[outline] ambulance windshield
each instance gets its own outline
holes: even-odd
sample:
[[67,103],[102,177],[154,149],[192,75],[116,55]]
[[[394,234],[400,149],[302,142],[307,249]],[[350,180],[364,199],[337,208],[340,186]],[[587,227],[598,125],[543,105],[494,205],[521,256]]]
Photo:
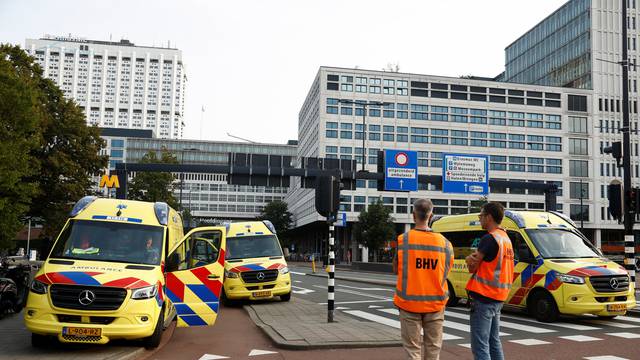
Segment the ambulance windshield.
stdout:
[[51,254],[51,258],[58,258],[129,263],[155,265],[159,265],[161,257],[163,233],[163,227],[127,223],[100,221],[72,220],[61,234]]
[[544,258],[593,258],[601,256],[587,241],[577,234],[569,230],[551,229],[528,229],[527,233],[531,239],[539,253]]
[[251,236],[231,237],[227,238],[226,260],[263,257],[282,256],[283,255],[277,237],[273,235],[257,235]]

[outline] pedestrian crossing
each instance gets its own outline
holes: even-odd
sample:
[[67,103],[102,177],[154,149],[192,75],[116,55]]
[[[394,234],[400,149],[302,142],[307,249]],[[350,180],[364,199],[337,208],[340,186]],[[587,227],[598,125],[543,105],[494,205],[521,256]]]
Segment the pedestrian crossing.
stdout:
[[[558,341],[568,341],[580,343],[606,340],[612,337],[630,339],[640,339],[640,318],[622,316],[609,320],[604,320],[588,316],[572,318],[553,323],[542,323],[526,316],[504,311],[501,316],[501,330],[500,335],[504,341],[525,346],[542,346],[552,344]],[[464,347],[469,347],[470,319],[470,311],[466,308],[446,308],[443,335],[443,340]],[[353,317],[363,320],[375,322],[399,329],[400,325],[398,309],[385,306],[373,305],[366,309],[352,309],[345,305],[341,311]]]

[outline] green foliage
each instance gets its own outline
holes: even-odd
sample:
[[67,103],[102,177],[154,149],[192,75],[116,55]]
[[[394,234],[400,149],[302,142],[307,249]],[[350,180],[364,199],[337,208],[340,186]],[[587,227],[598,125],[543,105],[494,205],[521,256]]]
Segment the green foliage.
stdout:
[[379,199],[377,202],[368,206],[367,210],[362,211],[359,216],[354,228],[354,234],[357,240],[371,250],[376,254],[385,242],[394,239],[395,235],[395,226],[391,215],[392,210],[384,206]]
[[[128,189],[128,198],[134,200],[138,200],[154,202],[158,201],[165,202],[174,209],[178,209],[179,205],[173,194],[176,188],[174,176],[169,172],[137,172],[136,175],[129,184]],[[159,154],[154,151],[151,151],[144,155],[139,163],[155,163],[178,164],[176,156],[164,147]]]
[[287,240],[287,232],[293,224],[292,215],[288,210],[288,206],[286,202],[279,200],[271,201],[262,209],[261,213],[257,219],[260,220],[267,220],[271,221],[276,229],[278,237],[283,244],[286,238]]
[[38,193],[38,185],[34,177],[40,171],[40,160],[33,156],[33,152],[42,146],[42,138],[39,126],[45,113],[40,105],[41,95],[38,87],[42,72],[24,52],[18,46],[0,45],[0,215],[0,249],[9,247],[22,225],[21,218],[27,213],[33,197]]

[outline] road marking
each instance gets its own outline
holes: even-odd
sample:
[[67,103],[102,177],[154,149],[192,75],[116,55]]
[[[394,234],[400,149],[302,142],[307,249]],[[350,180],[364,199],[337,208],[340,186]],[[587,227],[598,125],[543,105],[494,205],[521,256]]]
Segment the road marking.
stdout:
[[623,332],[619,333],[607,333],[607,335],[619,337],[629,339],[633,339],[640,338],[640,334],[633,333],[627,332]]
[[[390,298],[388,297],[369,294],[368,294],[356,291],[338,288],[334,290],[341,292],[355,295],[359,295],[365,297],[374,298],[372,299],[386,300]],[[322,289],[326,289],[326,287],[324,286],[317,285],[313,285],[314,287]]]
[[252,349],[248,356],[254,356],[272,354],[277,354],[277,352],[264,350],[254,349]]
[[[346,304],[350,304],[369,303],[390,302],[391,302],[394,300],[392,299],[389,299],[385,300],[367,300],[355,301],[337,302],[333,303],[337,305],[339,304],[343,305]],[[316,303],[319,305],[327,305],[326,301],[322,303]]]
[[630,359],[614,356],[607,355],[605,356],[586,357],[582,358],[584,359],[589,360],[628,360]]
[[594,337],[581,335],[573,335],[571,336],[562,336],[558,337],[560,338],[572,341],[580,342],[595,341],[602,340],[602,339]]
[[212,360],[223,359],[227,359],[230,357],[225,356],[209,354],[204,354],[203,356],[198,359],[201,360]]
[[461,343],[463,344],[459,344],[457,345],[467,348],[471,349],[469,348],[471,348],[471,344],[469,343]]
[[299,280],[295,280],[292,282],[297,283],[301,283],[303,282]]
[[[364,311],[356,310],[352,310],[350,311],[345,311],[345,313],[371,321],[379,323],[385,325],[400,329],[400,321],[369,313]],[[454,335],[443,333],[443,340],[453,340],[462,339],[462,338]]]
[[336,307],[335,310],[348,310],[351,308],[345,307]]
[[[595,330],[599,330],[602,328],[590,326],[563,322],[555,322],[549,323],[544,325],[548,325],[565,328],[582,331]],[[501,314],[501,318],[513,319],[526,322],[540,324],[537,320],[529,319],[523,317],[508,315]]]
[[[556,332],[556,330],[537,327],[505,321],[500,320],[500,326],[533,333],[547,333]],[[455,312],[449,311],[445,311],[445,316],[448,316],[468,320],[470,319],[470,316],[466,314],[462,314]]]
[[302,287],[294,286],[292,284],[292,289],[299,289],[297,290],[292,290],[293,293],[298,294],[307,294],[315,292],[315,290],[303,288]]
[[627,316],[618,316],[613,320],[622,320],[630,322],[639,323],[640,323],[640,318],[633,317]]
[[381,308],[383,306],[375,305],[371,305],[367,308],[372,309],[373,307],[373,309],[377,308]]
[[[450,328],[458,330],[465,332],[470,333],[470,326],[465,324],[455,322],[448,320],[444,319],[444,327]],[[390,314],[399,316],[399,309],[388,308],[386,309],[378,309],[378,312],[379,311]],[[512,334],[500,332],[500,336],[508,336]]]
[[305,273],[298,272],[292,271],[289,272],[292,274],[303,276],[304,276],[307,274]]
[[395,290],[394,289],[384,288],[365,288],[350,286],[340,284],[338,287],[342,287],[360,290],[369,291],[386,291],[395,292]]
[[540,345],[551,344],[551,342],[544,341],[535,339],[520,339],[518,340],[509,340],[509,342],[527,346]]
[[599,325],[627,329],[640,327],[637,325],[622,323],[617,323],[613,321],[599,320],[586,320],[590,323],[598,324]]

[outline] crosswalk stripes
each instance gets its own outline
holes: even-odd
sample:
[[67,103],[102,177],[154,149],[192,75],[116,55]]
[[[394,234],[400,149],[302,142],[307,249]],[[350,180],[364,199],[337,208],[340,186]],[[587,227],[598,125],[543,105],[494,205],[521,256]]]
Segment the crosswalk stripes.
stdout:
[[[609,336],[630,339],[640,338],[640,333],[630,332],[616,332],[615,329],[639,328],[640,319],[623,316],[610,320],[604,320],[585,317],[574,318],[576,323],[567,321],[552,323],[542,323],[530,318],[509,313],[501,315],[501,328],[509,330],[500,334],[507,341],[524,346],[535,346],[553,343],[555,339],[576,342],[588,342],[604,340]],[[464,308],[446,308],[445,313],[443,340],[453,341],[460,346],[468,346],[470,327],[470,312]],[[376,305],[364,310],[348,310],[343,312],[357,318],[378,323],[400,329],[399,312],[396,308],[385,307]]]
[[[465,332],[470,332],[470,327],[469,325],[451,321],[452,320],[447,320],[445,319],[444,323],[444,327],[446,328],[450,328],[458,330]],[[379,309],[379,311],[390,314],[399,316],[399,310],[397,309]],[[501,332],[500,331],[500,336],[508,336],[512,334]]]

